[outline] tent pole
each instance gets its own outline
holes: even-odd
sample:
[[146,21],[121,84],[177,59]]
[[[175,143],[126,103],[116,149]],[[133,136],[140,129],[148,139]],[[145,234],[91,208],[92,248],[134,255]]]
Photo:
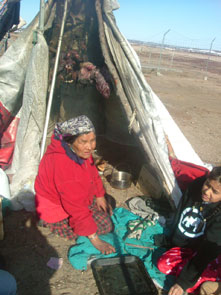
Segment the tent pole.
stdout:
[[40,8],[39,23],[39,30],[43,32],[44,30],[44,22],[45,6],[45,0],[40,0]]
[[68,0],[65,0],[64,11],[61,27],[60,34],[58,41],[58,45],[57,50],[54,67],[51,85],[51,90],[50,90],[48,102],[46,116],[45,124],[43,134],[42,142],[41,146],[40,159],[43,157],[46,141],[48,127],[50,115],[51,108],[53,97],[56,79],[57,70],[58,66],[61,48],[62,41],[67,13]]

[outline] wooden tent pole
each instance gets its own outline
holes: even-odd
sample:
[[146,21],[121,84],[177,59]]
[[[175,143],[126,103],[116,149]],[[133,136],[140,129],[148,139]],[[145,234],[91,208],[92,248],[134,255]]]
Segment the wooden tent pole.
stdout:
[[63,38],[64,28],[66,20],[68,3],[68,0],[65,0],[64,8],[64,12],[61,26],[60,35],[58,40],[58,44],[55,61],[52,79],[51,88],[49,95],[48,103],[47,108],[45,123],[43,134],[42,142],[41,147],[40,159],[42,158],[44,153],[46,141],[48,126],[50,117],[51,107],[53,99],[54,89],[55,87],[56,77],[58,66],[61,48],[62,40]]
[[40,0],[40,7],[39,22],[39,30],[43,32],[44,30],[44,22],[45,6],[45,0]]

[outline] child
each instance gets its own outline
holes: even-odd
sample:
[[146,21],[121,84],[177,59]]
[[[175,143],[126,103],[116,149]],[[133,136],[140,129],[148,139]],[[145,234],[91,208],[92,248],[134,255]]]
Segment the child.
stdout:
[[176,284],[169,289],[169,295],[182,295],[184,291],[190,293],[197,289],[203,282],[208,280],[215,281],[219,278],[221,279],[221,271],[219,267],[221,264],[221,178],[221,167],[215,167],[208,176],[200,177],[193,181],[186,191],[182,198],[174,218],[173,227],[171,231],[171,236],[167,237],[160,235],[155,235],[155,245],[168,247],[172,248],[162,255],[158,261],[158,269],[164,273],[177,276]]

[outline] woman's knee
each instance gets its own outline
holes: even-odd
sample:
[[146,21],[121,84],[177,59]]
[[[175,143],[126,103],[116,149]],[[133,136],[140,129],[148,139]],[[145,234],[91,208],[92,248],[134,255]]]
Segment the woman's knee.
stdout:
[[15,278],[9,272],[2,270],[0,270],[0,295],[4,295],[6,294],[11,295],[15,295],[17,290],[17,286]]
[[106,216],[106,218],[104,218],[98,222],[97,223],[98,231],[97,229],[97,234],[101,235],[102,234],[106,234],[112,232],[114,230],[114,226],[112,221],[110,217],[111,216]]
[[221,293],[221,283],[209,281],[207,282],[205,282],[201,285],[200,290],[200,295],[220,295]]

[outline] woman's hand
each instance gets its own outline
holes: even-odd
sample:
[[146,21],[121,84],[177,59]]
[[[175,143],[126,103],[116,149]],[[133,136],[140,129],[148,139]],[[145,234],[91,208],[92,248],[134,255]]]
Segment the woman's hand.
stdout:
[[173,285],[170,289],[168,293],[168,295],[183,295],[184,291],[178,284],[174,284],[176,285]]
[[114,252],[116,252],[115,248],[110,244],[102,240],[96,235],[96,236],[92,238],[91,239],[89,235],[88,237],[90,240],[90,241],[96,249],[98,249],[101,253],[106,255],[110,254]]
[[112,215],[112,209],[111,207],[107,202],[105,198],[106,197],[98,197],[97,199],[96,197],[96,202],[99,210],[103,210],[106,213],[110,213],[108,214]]

